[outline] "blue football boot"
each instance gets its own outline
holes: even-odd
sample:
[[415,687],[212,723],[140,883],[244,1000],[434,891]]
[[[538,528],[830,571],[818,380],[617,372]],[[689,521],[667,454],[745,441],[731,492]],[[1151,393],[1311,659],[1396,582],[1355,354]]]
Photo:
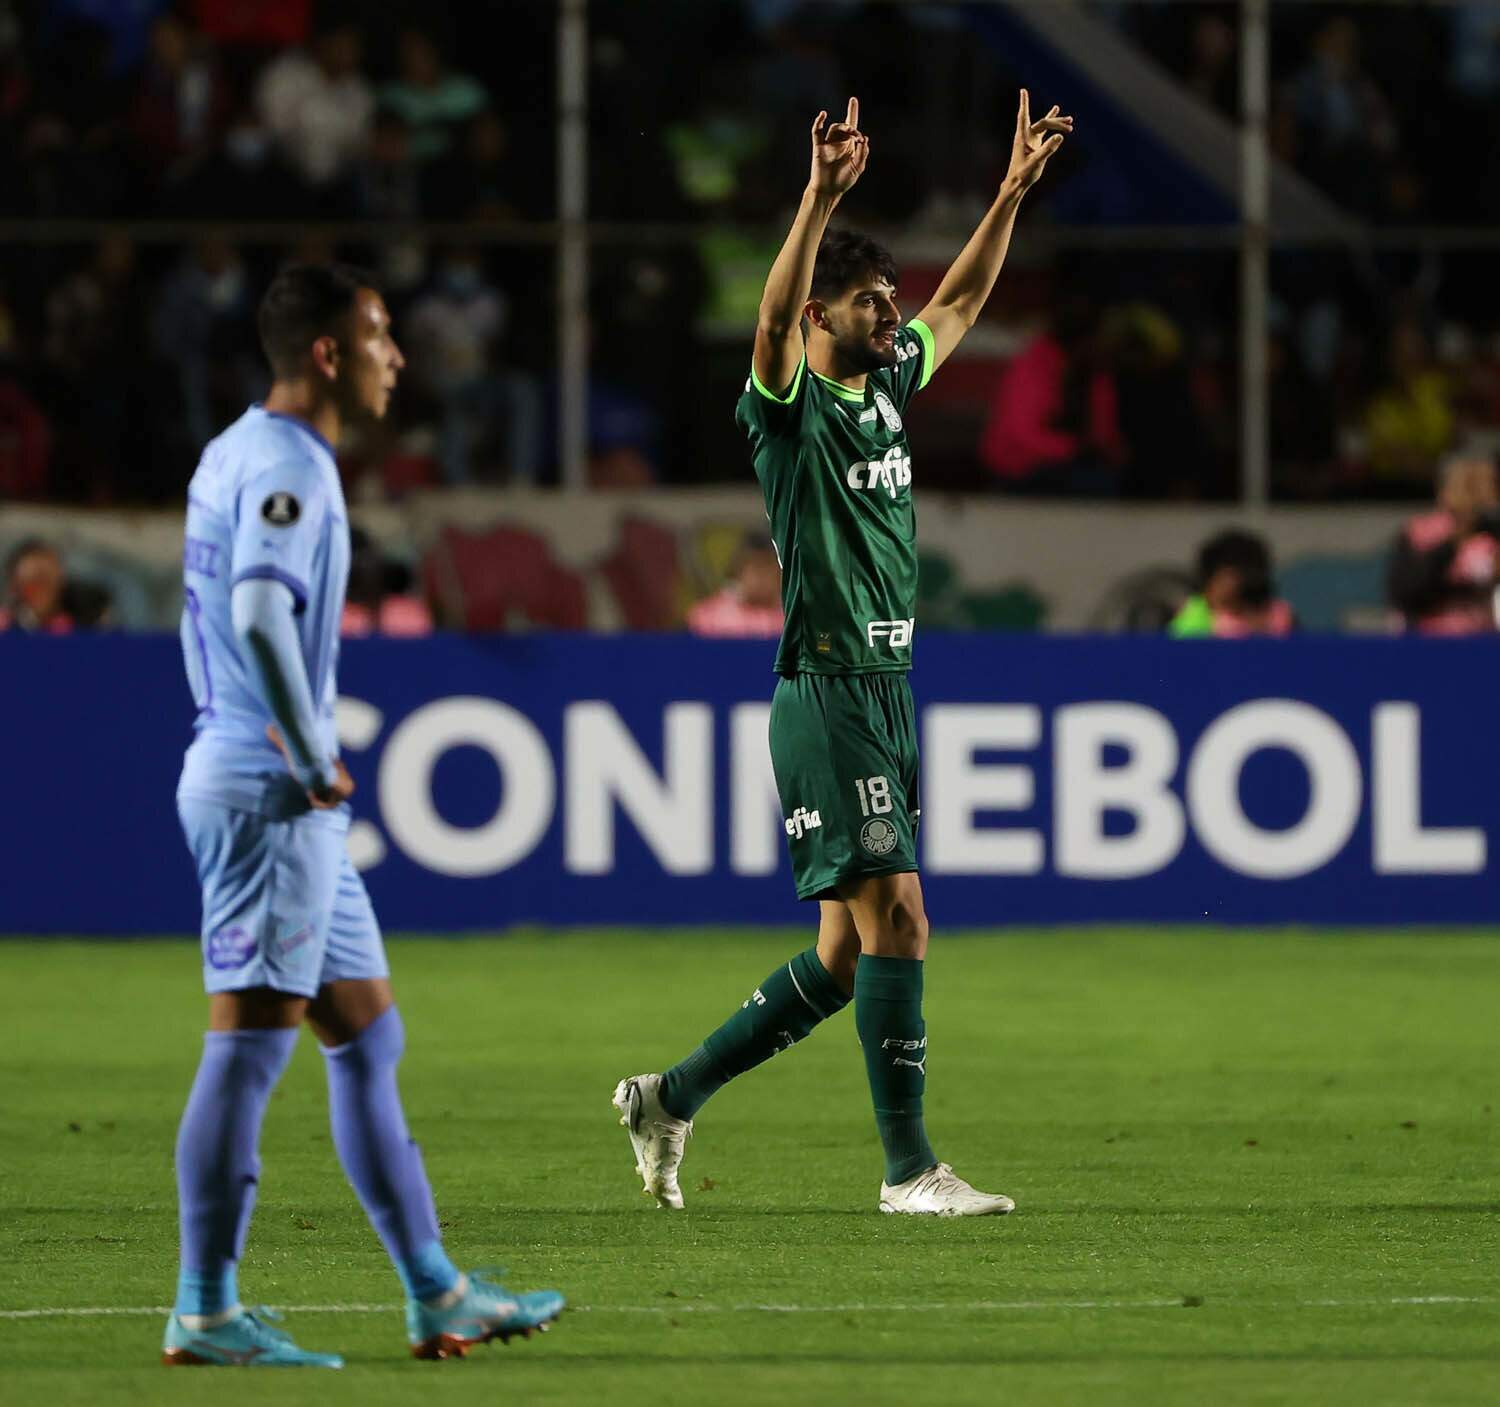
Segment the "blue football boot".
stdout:
[[189,1330],[175,1313],[170,1315],[164,1339],[161,1361],[166,1366],[265,1366],[343,1368],[345,1361],[338,1355],[309,1352],[298,1347],[289,1336],[269,1322],[282,1318],[274,1311],[261,1306],[253,1311],[243,1309],[234,1319],[208,1330]]
[[528,1338],[535,1332],[545,1332],[565,1308],[564,1296],[552,1290],[513,1294],[483,1272],[475,1271],[461,1278],[456,1288],[435,1302],[407,1301],[407,1334],[414,1357],[436,1360],[465,1356],[470,1347],[498,1338],[504,1344],[517,1335]]

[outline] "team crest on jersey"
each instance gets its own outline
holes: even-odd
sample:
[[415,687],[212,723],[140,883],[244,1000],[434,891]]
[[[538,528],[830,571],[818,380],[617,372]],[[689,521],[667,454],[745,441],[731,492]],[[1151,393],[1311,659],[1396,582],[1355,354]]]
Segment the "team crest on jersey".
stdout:
[[865,822],[860,831],[860,839],[865,849],[875,856],[882,857],[888,855],[895,848],[898,838],[898,832],[891,822],[879,817],[873,817]]
[[903,421],[890,399],[883,391],[876,391],[874,399],[876,407],[887,429],[892,433],[900,433],[903,428]]
[[273,526],[283,527],[293,525],[300,517],[300,504],[294,495],[283,490],[268,495],[261,508],[262,517]]

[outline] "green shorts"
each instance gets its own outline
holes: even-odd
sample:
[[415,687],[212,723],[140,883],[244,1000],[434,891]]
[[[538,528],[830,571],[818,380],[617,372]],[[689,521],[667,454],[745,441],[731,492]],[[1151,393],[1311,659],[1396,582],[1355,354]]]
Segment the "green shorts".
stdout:
[[782,678],[774,694],[769,723],[770,749],[799,899],[836,898],[838,882],[864,876],[916,871],[915,833],[920,812],[917,743],[913,703],[907,675],[902,672],[845,675],[800,674]]

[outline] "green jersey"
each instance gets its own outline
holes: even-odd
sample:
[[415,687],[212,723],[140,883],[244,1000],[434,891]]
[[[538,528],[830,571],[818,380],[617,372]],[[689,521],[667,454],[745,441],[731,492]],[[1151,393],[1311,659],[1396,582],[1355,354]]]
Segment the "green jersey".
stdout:
[[896,333],[897,363],[869,374],[862,393],[811,372],[804,356],[785,395],[774,395],[752,372],[737,406],[736,420],[747,435],[783,573],[782,590],[785,624],[774,667],[779,674],[854,674],[910,670],[917,587],[917,560],[911,460],[902,416],[913,394],[927,384],[933,369],[933,334],[919,319]]

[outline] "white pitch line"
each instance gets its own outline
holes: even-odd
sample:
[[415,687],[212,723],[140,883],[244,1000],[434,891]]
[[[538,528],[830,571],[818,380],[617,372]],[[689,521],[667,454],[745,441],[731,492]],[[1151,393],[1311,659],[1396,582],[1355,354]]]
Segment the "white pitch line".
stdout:
[[[1144,1300],[1016,1301],[980,1301],[937,1303],[837,1304],[737,1304],[685,1303],[673,1305],[585,1305],[572,1307],[571,1313],[670,1315],[698,1313],[716,1314],[953,1313],[1003,1313],[1010,1312],[1178,1309],[1188,1307],[1182,1298]],[[1370,1308],[1497,1304],[1500,1298],[1437,1295],[1365,1299],[1288,1301],[1279,1306],[1271,1302],[1209,1297],[1215,1308]],[[13,1320],[121,1316],[158,1316],[170,1313],[169,1306],[137,1306],[133,1307],[67,1307],[0,1310],[0,1320]],[[403,1307],[393,1304],[284,1305],[281,1311],[290,1314],[396,1314]]]

